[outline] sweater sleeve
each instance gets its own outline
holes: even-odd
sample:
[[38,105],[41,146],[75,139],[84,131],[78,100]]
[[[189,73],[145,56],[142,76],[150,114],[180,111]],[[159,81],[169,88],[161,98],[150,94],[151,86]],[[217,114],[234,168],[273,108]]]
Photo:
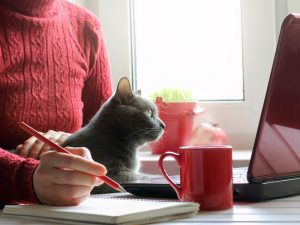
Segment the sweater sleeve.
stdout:
[[37,160],[29,158],[25,158],[6,151],[0,148],[0,200],[1,204],[8,204],[31,203],[37,203],[38,200],[34,192],[33,185],[33,174],[39,162]]
[[93,35],[89,35],[90,40],[86,42],[89,48],[88,58],[89,66],[89,72],[85,80],[82,95],[82,99],[84,104],[83,113],[83,125],[86,125],[99,109],[104,102],[112,95],[112,88],[110,70],[109,66],[109,62],[106,50],[99,23],[98,22],[92,31]]

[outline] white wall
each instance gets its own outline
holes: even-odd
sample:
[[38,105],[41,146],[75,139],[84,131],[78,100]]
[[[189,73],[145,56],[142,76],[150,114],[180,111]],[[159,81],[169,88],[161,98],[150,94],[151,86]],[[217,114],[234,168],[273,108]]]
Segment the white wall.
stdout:
[[287,0],[287,12],[300,12],[300,1],[298,0]]
[[112,79],[114,88],[116,86],[118,81],[122,76],[126,76],[131,79],[131,48],[130,40],[129,11],[129,0],[98,0],[98,7],[99,16],[103,26],[103,31],[106,44],[110,60]]
[[286,15],[290,13],[300,13],[300,0],[275,0],[276,4],[276,18],[277,22],[276,26],[277,32],[277,37],[278,37],[280,30],[281,24]]
[[82,7],[86,7],[86,1],[84,0],[69,0],[69,1]]

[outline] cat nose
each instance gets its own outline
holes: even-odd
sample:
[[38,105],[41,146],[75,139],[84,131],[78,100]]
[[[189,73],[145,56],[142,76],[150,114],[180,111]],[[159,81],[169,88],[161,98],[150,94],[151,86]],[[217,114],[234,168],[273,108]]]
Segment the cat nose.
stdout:
[[165,125],[163,121],[159,121],[161,122],[159,124],[162,129],[165,129]]

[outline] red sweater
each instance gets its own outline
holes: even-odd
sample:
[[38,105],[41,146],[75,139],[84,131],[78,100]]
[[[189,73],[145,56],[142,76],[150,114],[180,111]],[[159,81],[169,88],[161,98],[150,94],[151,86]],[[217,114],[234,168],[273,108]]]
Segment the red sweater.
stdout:
[[27,201],[36,202],[32,187],[32,174],[39,161],[31,159],[25,159],[8,153],[2,149],[13,149],[29,137],[17,127],[18,122],[23,121],[40,131],[57,130],[57,131],[74,132],[86,124],[112,92],[108,60],[98,19],[90,13],[64,0],[0,0],[0,149],[0,189],[0,201],[8,202],[15,201]]

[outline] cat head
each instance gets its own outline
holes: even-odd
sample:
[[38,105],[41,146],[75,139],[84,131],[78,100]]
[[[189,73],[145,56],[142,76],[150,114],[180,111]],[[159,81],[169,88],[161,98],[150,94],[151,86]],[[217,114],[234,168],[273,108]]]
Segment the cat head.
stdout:
[[145,98],[141,97],[141,92],[137,91],[133,92],[129,81],[127,77],[123,77],[119,80],[115,94],[111,98],[102,109],[102,113],[108,115],[106,116],[110,121],[110,126],[112,126],[116,135],[122,139],[125,139],[129,141],[135,142],[139,145],[157,140],[162,134],[165,127],[165,125],[162,120],[158,116],[158,112],[155,104],[151,101]]

